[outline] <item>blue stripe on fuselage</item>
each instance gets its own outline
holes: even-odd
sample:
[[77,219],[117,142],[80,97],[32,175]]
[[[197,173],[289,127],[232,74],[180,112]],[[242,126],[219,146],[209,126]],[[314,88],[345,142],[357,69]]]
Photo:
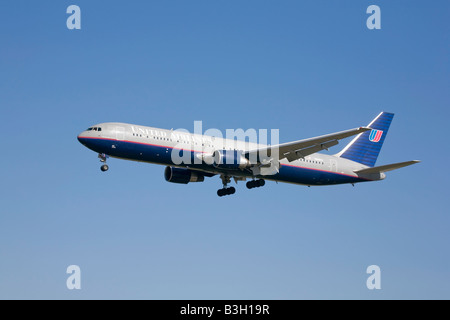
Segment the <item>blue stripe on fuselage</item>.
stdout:
[[[104,138],[79,137],[78,140],[88,148],[96,152],[106,154],[110,156],[130,160],[149,162],[164,165],[174,165],[171,155],[173,149],[179,150],[171,147],[132,141],[119,140]],[[349,175],[306,167],[295,166],[288,164],[281,164],[278,174],[271,176],[258,176],[261,178],[277,181],[308,185],[328,185],[363,182],[368,180]],[[190,158],[192,164],[188,167],[206,170],[211,170],[211,166],[204,164],[194,164],[194,156],[201,151],[196,151],[184,149],[179,149],[189,153],[185,158]],[[234,175],[241,176],[244,174],[241,170],[237,170]],[[230,175],[233,175],[233,171],[227,170]],[[246,176],[251,177],[251,173]]]

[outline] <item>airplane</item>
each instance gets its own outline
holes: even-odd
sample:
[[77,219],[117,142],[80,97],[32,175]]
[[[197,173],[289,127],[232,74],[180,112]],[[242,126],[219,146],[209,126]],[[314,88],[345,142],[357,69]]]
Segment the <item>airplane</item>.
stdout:
[[[108,157],[157,164],[166,166],[164,173],[165,180],[172,183],[185,184],[204,181],[205,177],[220,176],[223,187],[216,192],[219,198],[236,193],[235,187],[229,187],[232,178],[236,182],[249,180],[245,185],[250,189],[265,186],[265,180],[310,186],[348,184],[383,180],[386,176],[386,172],[415,164],[421,161],[415,160],[379,166],[375,164],[389,129],[394,113],[382,112],[367,126],[361,127],[307,139],[274,145],[266,145],[203,135],[123,123],[108,122],[92,126],[78,135],[78,141],[86,147],[96,152],[102,164],[101,171],[105,172],[110,168],[106,164]],[[338,144],[341,139],[356,136],[341,151],[333,155],[318,153]],[[174,155],[180,155],[188,161],[179,161]]]

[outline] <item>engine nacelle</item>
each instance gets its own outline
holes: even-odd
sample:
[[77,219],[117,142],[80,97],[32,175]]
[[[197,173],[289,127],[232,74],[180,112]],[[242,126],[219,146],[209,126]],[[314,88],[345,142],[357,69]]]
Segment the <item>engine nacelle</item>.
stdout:
[[238,150],[216,150],[213,154],[214,164],[213,164],[216,168],[237,169],[243,169],[251,166],[250,161],[242,155],[242,152]]
[[188,184],[190,182],[203,182],[204,180],[204,176],[198,173],[188,169],[183,168],[169,167],[169,166],[165,168],[164,176],[166,181],[174,183],[184,184]]

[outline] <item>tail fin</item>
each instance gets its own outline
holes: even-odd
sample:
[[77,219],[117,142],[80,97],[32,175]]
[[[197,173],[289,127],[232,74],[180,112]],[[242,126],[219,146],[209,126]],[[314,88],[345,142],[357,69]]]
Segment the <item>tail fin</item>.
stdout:
[[373,130],[362,133],[355,137],[337,156],[344,158],[366,165],[370,167],[374,167],[392,120],[395,115],[392,113],[382,112],[367,126],[373,129]]

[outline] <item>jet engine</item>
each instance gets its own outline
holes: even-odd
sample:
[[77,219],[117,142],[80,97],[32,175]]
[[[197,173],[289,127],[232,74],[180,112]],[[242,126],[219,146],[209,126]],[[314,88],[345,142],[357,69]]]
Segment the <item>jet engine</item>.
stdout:
[[201,174],[192,170],[183,168],[179,168],[167,166],[165,169],[164,174],[165,180],[169,182],[183,184],[187,184],[190,182],[203,182],[205,177]]

